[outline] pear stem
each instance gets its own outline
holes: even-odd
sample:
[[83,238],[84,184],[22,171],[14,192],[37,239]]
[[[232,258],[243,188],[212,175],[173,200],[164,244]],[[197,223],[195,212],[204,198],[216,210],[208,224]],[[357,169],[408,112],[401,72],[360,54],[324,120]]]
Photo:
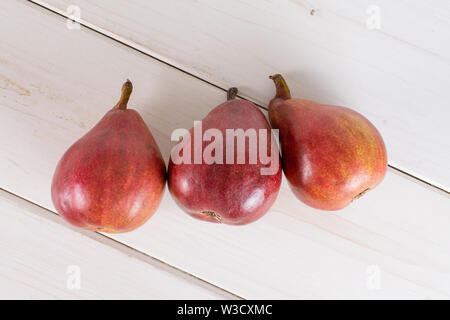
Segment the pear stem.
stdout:
[[273,75],[268,77],[273,80],[275,84],[276,89],[276,93],[275,98],[280,98],[285,100],[290,99],[291,99],[290,91],[285,80],[282,75],[278,74]]
[[227,94],[227,101],[229,101],[235,99],[238,92],[238,89],[236,87],[232,87],[228,89]]
[[122,89],[122,93],[121,97],[119,101],[115,107],[115,109],[119,109],[123,110],[127,109],[127,104],[128,102],[133,89],[133,86],[130,80],[128,78],[127,81],[123,84]]

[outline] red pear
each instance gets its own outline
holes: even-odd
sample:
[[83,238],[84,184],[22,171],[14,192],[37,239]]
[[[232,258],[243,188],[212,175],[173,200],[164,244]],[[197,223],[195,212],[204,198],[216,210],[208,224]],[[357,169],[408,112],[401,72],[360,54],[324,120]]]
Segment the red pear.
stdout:
[[312,207],[325,210],[337,210],[345,207],[353,201],[378,185],[384,177],[387,167],[387,158],[386,149],[382,138],[378,131],[364,116],[346,107],[324,105],[308,100],[291,98],[289,88],[280,74],[269,77],[274,81],[276,88],[276,95],[269,103],[269,117],[272,127],[279,129],[282,154],[283,170],[295,195],[306,204]]
[[66,220],[76,226],[91,230],[115,233],[131,231],[145,223],[155,212],[161,200],[164,190],[166,175],[165,165],[158,147],[150,131],[137,111],[127,108],[128,100],[132,91],[132,83],[128,80],[123,86],[121,99],[114,108],[107,112],[103,118],[86,134],[69,148],[58,163],[52,182],[52,200],[59,214]]
[[[271,135],[271,130],[267,120],[259,108],[250,102],[242,100],[233,100],[238,90],[232,87],[228,93],[228,101],[217,106],[201,121],[201,129],[197,123],[184,138],[181,145],[188,146],[190,151],[182,150],[183,156],[191,162],[175,163],[173,149],[168,168],[168,187],[173,197],[181,208],[193,217],[206,221],[234,225],[243,225],[257,220],[267,212],[277,197],[281,182],[281,163],[277,146]],[[236,135],[229,139],[229,131],[238,132],[234,129],[242,129],[241,133],[249,133],[248,137],[242,139],[239,147],[239,139]],[[196,130],[200,133],[199,137],[204,137],[215,130],[214,141],[210,134],[208,139],[195,142]],[[210,153],[206,152],[213,142],[219,147]],[[270,161],[264,160],[259,156],[261,152],[270,157]],[[200,163],[195,162],[196,154],[199,150]],[[250,141],[251,132],[255,133],[256,140]],[[267,139],[262,138],[258,132],[265,132]],[[258,154],[257,160],[253,155]]]

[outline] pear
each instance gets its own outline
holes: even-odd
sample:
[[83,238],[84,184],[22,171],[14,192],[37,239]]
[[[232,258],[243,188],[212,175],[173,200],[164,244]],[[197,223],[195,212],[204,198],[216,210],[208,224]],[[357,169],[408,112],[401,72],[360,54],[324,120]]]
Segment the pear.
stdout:
[[113,233],[128,232],[144,224],[155,212],[161,200],[165,186],[166,172],[165,165],[158,146],[146,124],[137,111],[127,108],[127,104],[132,91],[132,84],[129,80],[122,86],[122,95],[118,103],[88,132],[71,146],[65,153],[58,164],[53,177],[51,194],[54,205],[59,214],[71,224],[86,229]]
[[357,112],[345,107],[324,105],[308,100],[292,98],[288,87],[282,75],[277,74],[269,77],[275,82],[276,94],[269,104],[269,119],[273,128],[279,129],[283,169],[290,186],[297,198],[313,208],[325,210],[336,210],[344,208],[370,190],[374,189],[384,178],[387,167],[387,157],[385,145],[379,132],[366,118]]
[[[275,141],[272,137],[269,124],[261,110],[251,102],[234,99],[237,92],[237,88],[231,88],[228,92],[228,101],[217,106],[200,122],[193,127],[178,146],[172,150],[168,168],[168,186],[171,194],[179,206],[186,212],[193,217],[201,220],[232,225],[244,225],[255,221],[264,215],[272,205],[276,198],[280,187],[282,172],[279,152]],[[176,161],[177,156],[182,159]]]

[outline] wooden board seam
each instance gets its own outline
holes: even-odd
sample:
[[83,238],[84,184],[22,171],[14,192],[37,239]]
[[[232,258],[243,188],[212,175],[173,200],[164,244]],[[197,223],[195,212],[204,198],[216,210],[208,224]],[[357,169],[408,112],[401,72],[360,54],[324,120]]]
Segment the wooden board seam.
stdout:
[[70,226],[61,219],[57,213],[12,192],[3,188],[0,188],[0,192],[4,192],[12,196],[21,201],[25,201],[29,205],[38,207],[48,213],[58,217],[60,219],[58,223],[67,227],[74,231],[82,234],[92,239],[117,250],[127,255],[146,263],[177,276],[180,276],[180,273],[186,276],[189,281],[198,282],[203,285],[210,288],[211,290],[218,291],[226,296],[230,295],[235,298],[240,300],[244,300],[246,299],[217,285],[209,282],[199,277],[159,259],[139,250],[99,232],[92,232]]
[[[155,52],[151,52],[147,47],[141,46],[134,42],[116,34],[107,31],[80,18],[74,18],[74,21],[86,28],[125,46],[149,57],[155,60],[190,76],[214,87],[223,91],[225,93],[229,90],[209,80],[202,78],[201,74],[196,74],[194,70],[188,71],[185,66],[179,64],[161,55],[157,55]],[[448,190],[435,184],[397,167],[391,164],[387,165],[395,170],[435,189],[448,195],[450,195],[450,190]],[[67,19],[70,19],[68,15],[63,11],[50,5],[44,1],[36,0],[27,0],[27,1],[51,12]],[[262,109],[267,111],[269,109],[261,104],[256,102],[244,95],[238,93],[237,97],[249,101],[253,103]]]

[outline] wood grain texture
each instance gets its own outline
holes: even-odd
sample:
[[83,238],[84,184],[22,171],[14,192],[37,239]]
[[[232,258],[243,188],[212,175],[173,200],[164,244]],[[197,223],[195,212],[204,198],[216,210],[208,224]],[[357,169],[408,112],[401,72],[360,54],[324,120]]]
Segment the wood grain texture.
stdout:
[[[263,105],[267,104],[274,91],[268,75],[279,72],[285,75],[294,95],[324,103],[349,106],[364,114],[379,128],[387,144],[390,164],[441,188],[450,190],[450,143],[449,110],[450,92],[447,87],[450,80],[450,45],[446,40],[450,32],[450,2],[443,0],[425,1],[353,0],[346,1],[322,0],[285,0],[281,1],[237,0],[230,1],[210,0],[191,1],[101,0],[35,0],[64,13],[70,4],[81,7],[81,21],[98,30],[223,87],[238,86],[243,95]],[[368,29],[366,24],[374,6],[378,7],[380,14],[380,29]]]
[[44,209],[6,192],[0,189],[0,225],[2,232],[0,239],[0,299],[190,299],[194,298],[209,299],[229,299],[235,297],[156,261],[150,262],[141,261],[132,250],[115,249],[113,241],[98,234],[73,229],[63,224],[60,218]]
[[[318,211],[305,206],[295,199],[285,183],[272,210],[261,220],[248,226],[234,227],[202,223],[189,217],[178,208],[167,191],[159,210],[149,222],[135,232],[110,237],[245,298],[450,298],[450,236],[448,232],[450,204],[448,197],[390,170],[382,184],[346,209],[334,214]],[[135,106],[151,129],[167,161],[170,150],[170,134],[174,128],[190,128],[195,120],[201,120],[211,108],[225,100],[224,92],[89,30],[68,30],[64,19],[27,2],[9,0],[0,3],[0,109],[2,121],[0,143],[1,187],[52,210],[50,187],[53,170],[64,151],[100,119],[105,112],[115,104],[123,80],[128,77],[134,82],[135,91],[130,102],[131,107]],[[380,288],[369,285],[375,270],[380,276]]]

